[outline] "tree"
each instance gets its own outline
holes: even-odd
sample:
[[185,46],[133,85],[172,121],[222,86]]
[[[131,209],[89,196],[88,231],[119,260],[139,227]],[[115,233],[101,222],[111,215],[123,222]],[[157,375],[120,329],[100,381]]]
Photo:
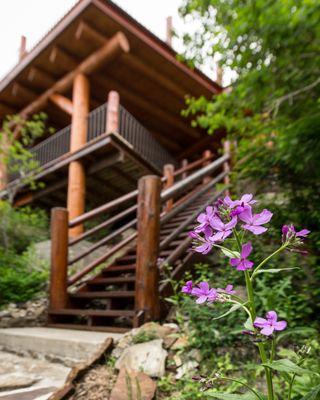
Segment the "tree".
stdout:
[[[13,177],[17,180],[17,184],[9,185],[6,188],[8,201],[12,205],[20,185],[28,186],[32,190],[42,187],[43,183],[36,181],[34,178],[35,173],[39,172],[40,168],[39,162],[35,159],[33,154],[30,150],[36,140],[42,136],[46,130],[45,122],[47,118],[46,114],[41,113],[33,116],[30,120],[26,120],[18,115],[7,116],[4,121],[0,133],[0,164],[5,166],[7,176]],[[13,127],[19,127],[20,134],[19,139],[15,138]]]
[[[254,179],[259,191],[274,191],[280,198],[284,199],[288,209],[298,210],[297,204],[303,204],[303,209],[295,214],[296,222],[317,232],[320,221],[320,213],[318,205],[320,200],[320,139],[320,80],[319,76],[320,58],[320,3],[316,0],[223,0],[184,0],[180,13],[186,18],[196,20],[199,28],[194,35],[185,35],[187,49],[185,55],[197,65],[210,61],[214,55],[218,55],[222,68],[231,68],[236,73],[231,92],[222,94],[208,101],[202,97],[197,99],[189,97],[185,114],[194,116],[195,123],[207,129],[209,134],[213,134],[217,128],[224,127],[230,136],[237,139],[238,143],[237,157],[243,160],[238,168],[242,178]],[[320,235],[313,234],[314,242],[320,244]]]

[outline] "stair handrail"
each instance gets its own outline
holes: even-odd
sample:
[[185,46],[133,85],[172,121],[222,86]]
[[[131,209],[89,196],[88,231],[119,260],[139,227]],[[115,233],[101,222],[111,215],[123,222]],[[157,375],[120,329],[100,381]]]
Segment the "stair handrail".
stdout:
[[206,162],[211,160],[214,158],[214,154],[212,152],[210,155],[206,155],[203,157],[193,162],[189,163],[182,167],[174,171],[174,175],[175,177],[181,175],[202,165]]
[[161,201],[164,202],[171,198],[175,197],[183,192],[190,187],[202,181],[203,179],[211,174],[225,163],[230,159],[230,154],[225,154],[219,158],[190,175],[184,179],[175,183],[174,185],[169,188],[162,191],[161,194]]

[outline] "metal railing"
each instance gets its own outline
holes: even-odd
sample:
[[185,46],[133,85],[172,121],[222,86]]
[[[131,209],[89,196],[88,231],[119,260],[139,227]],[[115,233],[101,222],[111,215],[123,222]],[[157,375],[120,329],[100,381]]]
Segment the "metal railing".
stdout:
[[[168,163],[175,164],[176,162],[174,158],[153,136],[136,118],[120,105],[119,114],[119,134],[128,142],[132,145],[133,148],[140,156],[159,170],[162,170],[163,165]],[[29,150],[40,167],[41,167],[57,159],[70,151],[70,142],[71,124],[51,136]],[[88,124],[87,143],[106,133],[107,102],[89,113],[88,120]],[[17,173],[9,175],[10,182],[19,177]]]

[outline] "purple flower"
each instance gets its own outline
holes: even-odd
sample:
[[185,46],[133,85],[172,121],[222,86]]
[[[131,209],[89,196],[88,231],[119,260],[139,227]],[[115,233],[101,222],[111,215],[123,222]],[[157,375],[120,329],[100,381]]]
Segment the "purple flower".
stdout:
[[272,335],[274,331],[280,331],[284,330],[287,326],[287,322],[283,320],[281,321],[277,321],[278,317],[276,312],[274,311],[268,311],[266,315],[266,319],[259,317],[256,318],[253,325],[257,328],[261,329],[260,333],[263,335],[268,336]]
[[211,227],[216,231],[217,231],[213,236],[209,237],[210,241],[216,242],[225,240],[232,232],[232,229],[236,226],[237,222],[237,217],[233,217],[230,222],[226,223],[226,224],[222,222],[222,221],[219,217],[215,216],[211,221]]
[[207,237],[204,238],[197,233],[193,231],[191,231],[190,233],[189,231],[189,236],[196,240],[193,241],[193,250],[196,252],[203,254],[207,254],[211,251],[215,241],[214,241]]
[[246,243],[247,244],[242,245],[242,249],[240,254],[240,258],[231,258],[230,260],[230,264],[238,270],[240,271],[244,271],[250,269],[251,269],[254,264],[253,262],[248,260],[247,258],[250,254],[252,251],[252,246],[250,242]]
[[202,232],[204,233],[206,237],[212,235],[212,229],[210,225],[211,219],[214,217],[215,213],[214,209],[212,206],[208,206],[205,213],[201,213],[197,218],[197,222],[201,223],[199,225],[195,227],[194,231],[197,233],[201,233]]
[[228,196],[227,195],[224,199],[224,203],[230,207],[232,209],[238,209],[238,213],[243,212],[245,208],[247,208],[256,203],[257,201],[252,199],[254,195],[250,194],[244,194],[241,198],[240,200],[236,200],[234,201]]
[[201,304],[206,302],[206,301],[210,303],[214,301],[218,298],[218,294],[215,288],[210,288],[208,282],[203,281],[198,284],[198,287],[193,288],[191,294],[197,297],[196,303]]
[[223,293],[231,295],[236,293],[237,292],[233,290],[233,286],[232,284],[228,284],[225,289],[218,288],[216,292]]
[[190,280],[186,282],[184,286],[183,286],[181,291],[184,293],[189,294],[193,293],[192,292],[193,286],[193,282]]
[[289,241],[298,237],[302,237],[303,238],[307,236],[310,232],[309,230],[305,229],[299,230],[301,231],[296,232],[295,228],[292,223],[289,225],[284,225],[282,228],[282,238],[283,242]]
[[260,214],[252,214],[252,210],[250,206],[249,208],[247,208],[239,215],[239,219],[245,223],[242,227],[247,230],[251,231],[254,235],[259,235],[267,231],[267,228],[260,226],[267,223],[268,223],[272,217],[273,214],[268,210],[264,209]]

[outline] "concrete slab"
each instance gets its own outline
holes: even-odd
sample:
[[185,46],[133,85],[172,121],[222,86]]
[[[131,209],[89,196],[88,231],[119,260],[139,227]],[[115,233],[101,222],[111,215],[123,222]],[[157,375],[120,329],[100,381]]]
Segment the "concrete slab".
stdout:
[[[63,365],[56,363],[51,363],[44,360],[34,359],[30,357],[21,357],[17,355],[0,351],[0,375],[4,384],[0,384],[0,400],[45,400],[49,398],[54,391],[63,386],[71,369]],[[22,377],[25,383],[25,387],[20,387],[22,381]]]
[[0,329],[0,346],[3,350],[16,353],[36,355],[42,356],[48,359],[53,360],[66,361],[66,365],[72,365],[78,362],[86,361],[96,352],[106,339],[112,338],[116,343],[124,334],[73,330],[39,327],[30,328],[16,328]]

